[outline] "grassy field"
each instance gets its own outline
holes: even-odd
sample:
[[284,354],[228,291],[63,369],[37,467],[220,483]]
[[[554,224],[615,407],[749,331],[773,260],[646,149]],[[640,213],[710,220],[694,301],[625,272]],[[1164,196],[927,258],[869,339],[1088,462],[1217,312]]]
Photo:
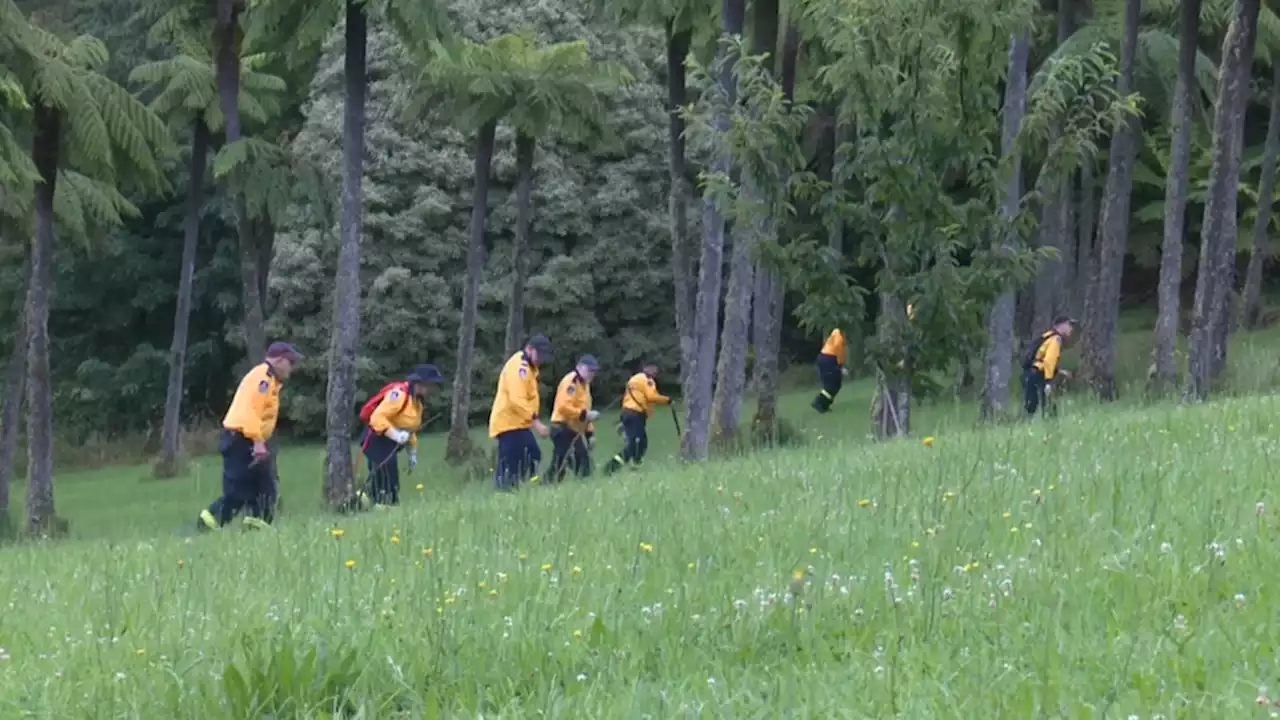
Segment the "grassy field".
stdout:
[[[281,453],[285,514],[272,531],[182,539],[174,533],[219,491],[217,459],[202,459],[180,480],[152,481],[143,467],[59,475],[58,507],[72,522],[73,539],[56,545],[0,548],[0,717],[65,718],[772,717],[1261,717],[1259,686],[1277,685],[1274,564],[1280,563],[1274,478],[1277,398],[1264,395],[1193,407],[1068,405],[1059,420],[972,431],[973,406],[944,402],[920,408],[913,441],[865,444],[869,386],[852,385],[828,417],[806,411],[809,392],[788,394],[784,409],[811,441],[803,447],[686,467],[671,462],[675,432],[666,415],[654,418],[653,463],[637,473],[502,496],[433,468],[441,439],[427,439],[403,508],[341,520],[319,513],[320,453],[303,447]],[[1241,339],[1236,376],[1263,384],[1274,369],[1274,339],[1265,334]],[[611,452],[616,438],[605,436],[598,456]]]

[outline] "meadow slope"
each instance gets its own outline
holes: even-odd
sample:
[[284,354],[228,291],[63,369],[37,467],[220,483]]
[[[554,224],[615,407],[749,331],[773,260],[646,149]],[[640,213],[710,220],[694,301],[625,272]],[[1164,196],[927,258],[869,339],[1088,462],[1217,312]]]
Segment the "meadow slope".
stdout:
[[412,494],[402,509],[355,518],[295,517],[266,533],[67,542],[56,548],[20,546],[0,550],[0,716],[41,718],[456,717],[1004,717],[1257,717],[1259,686],[1275,683],[1277,543],[1272,474],[1277,455],[1274,396],[1187,407],[1068,412],[1059,420],[871,446],[844,441],[687,467],[658,463],[640,473],[501,496],[482,491]]

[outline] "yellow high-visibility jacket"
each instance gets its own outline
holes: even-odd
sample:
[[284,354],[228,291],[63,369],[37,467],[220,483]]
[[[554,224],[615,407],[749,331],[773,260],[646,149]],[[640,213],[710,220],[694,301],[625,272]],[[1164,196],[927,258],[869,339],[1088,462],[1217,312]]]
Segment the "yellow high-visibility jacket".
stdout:
[[1054,331],[1050,330],[1042,334],[1039,346],[1035,354],[1032,367],[1042,372],[1045,380],[1052,380],[1056,375],[1061,355],[1062,337]]
[[381,434],[393,427],[410,433],[409,444],[412,449],[416,449],[418,444],[417,432],[421,429],[425,413],[423,403],[416,397],[401,388],[394,388],[385,395],[371,416],[370,425],[374,432]]
[[229,408],[223,420],[223,427],[241,434],[250,441],[266,442],[272,436],[278,420],[280,396],[282,384],[269,363],[264,362],[251,369],[240,382]]
[[843,366],[846,364],[847,358],[846,338],[840,329],[834,329],[827,338],[820,353],[834,357],[838,365]]
[[622,402],[622,409],[644,414],[650,418],[653,414],[655,405],[665,405],[670,403],[670,398],[658,392],[655,381],[646,374],[642,372],[634,375],[628,381]]
[[574,371],[567,374],[559,384],[553,405],[552,422],[564,425],[576,433],[594,434],[594,423],[585,422],[586,415],[592,408],[593,403],[590,386]]
[[489,436],[494,439],[500,434],[511,431],[531,428],[540,411],[540,393],[538,385],[539,370],[529,362],[522,351],[513,355],[505,364],[500,375],[489,421]]

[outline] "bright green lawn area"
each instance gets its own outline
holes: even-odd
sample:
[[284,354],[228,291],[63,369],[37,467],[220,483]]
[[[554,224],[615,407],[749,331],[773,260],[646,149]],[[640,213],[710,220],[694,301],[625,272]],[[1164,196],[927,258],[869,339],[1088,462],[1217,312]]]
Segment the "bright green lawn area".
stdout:
[[[320,452],[309,447],[286,450],[280,460],[286,512],[271,531],[186,538],[175,535],[220,489],[216,458],[202,459],[177,481],[151,481],[142,467],[60,475],[57,500],[76,537],[56,545],[0,548],[0,717],[66,718],[773,717],[1255,717],[1259,685],[1275,685],[1277,526],[1277,397],[1262,395],[1194,407],[1066,405],[1059,419],[973,431],[971,404],[942,402],[917,409],[915,440],[875,445],[864,443],[870,385],[852,384],[828,417],[807,410],[809,391],[788,394],[783,411],[811,437],[807,446],[684,467],[670,460],[676,435],[667,414],[653,420],[653,461],[641,472],[502,495],[438,469],[443,438],[427,438],[403,508],[340,519],[319,512]],[[1236,375],[1262,383],[1274,366],[1270,340],[1261,335],[1241,339]],[[599,460],[619,441],[605,435]]]

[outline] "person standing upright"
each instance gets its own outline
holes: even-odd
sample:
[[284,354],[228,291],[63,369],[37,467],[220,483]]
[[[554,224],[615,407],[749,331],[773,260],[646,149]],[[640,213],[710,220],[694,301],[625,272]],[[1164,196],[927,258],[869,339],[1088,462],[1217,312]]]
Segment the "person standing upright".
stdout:
[[847,356],[847,341],[841,329],[835,328],[828,336],[816,360],[821,389],[812,402],[812,407],[820,413],[827,413],[842,387],[843,379],[848,373],[846,366]]
[[1037,340],[1029,345],[1023,359],[1022,370],[1024,408],[1028,416],[1034,415],[1042,406],[1047,414],[1054,414],[1049,401],[1054,380],[1059,376],[1070,378],[1070,373],[1059,367],[1064,340],[1071,337],[1076,320],[1064,315],[1056,317],[1051,327],[1042,333]]
[[223,421],[223,428],[219,448],[223,460],[222,495],[200,514],[196,526],[198,530],[212,530],[225,526],[241,508],[247,510],[243,522],[250,527],[266,527],[273,519],[273,491],[267,443],[277,426],[281,389],[294,367],[304,357],[286,342],[274,342],[267,349],[264,362],[251,369],[241,381]]
[[499,491],[513,491],[520,483],[535,478],[541,458],[541,451],[535,436],[547,437],[550,429],[539,419],[540,407],[540,393],[538,382],[540,367],[551,360],[551,342],[542,334],[530,339],[523,349],[509,358],[501,371],[489,420],[489,436],[497,441],[497,461],[495,465],[495,485]]

